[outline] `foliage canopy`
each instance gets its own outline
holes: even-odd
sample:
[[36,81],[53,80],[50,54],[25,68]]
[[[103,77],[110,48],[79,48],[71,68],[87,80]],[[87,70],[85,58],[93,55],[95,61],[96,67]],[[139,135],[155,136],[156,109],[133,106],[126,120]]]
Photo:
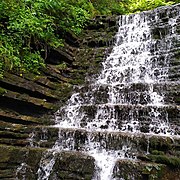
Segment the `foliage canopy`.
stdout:
[[1,77],[4,71],[16,71],[21,72],[30,71],[38,73],[40,68],[44,66],[44,60],[46,57],[47,47],[51,47],[56,48],[63,45],[63,40],[59,36],[57,32],[66,32],[70,31],[78,35],[86,24],[89,19],[97,15],[127,14],[152,9],[161,6],[180,2],[180,0],[171,1],[161,0],[1,0],[0,5],[0,75]]

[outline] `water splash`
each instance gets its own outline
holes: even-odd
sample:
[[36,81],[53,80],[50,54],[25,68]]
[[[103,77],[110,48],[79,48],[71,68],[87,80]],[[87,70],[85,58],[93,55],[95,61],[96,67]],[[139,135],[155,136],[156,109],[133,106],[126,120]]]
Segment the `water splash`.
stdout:
[[53,169],[55,163],[57,151],[56,151],[53,149],[51,149],[44,153],[43,157],[42,157],[40,162],[38,171],[37,172],[38,178],[36,179],[41,180],[48,180],[51,173]]
[[28,165],[25,163],[21,163],[21,165],[17,168],[16,175],[16,180],[23,179],[21,180],[26,180],[26,175],[27,171],[28,167],[27,169]]
[[[118,159],[129,159],[133,160],[136,159],[136,158],[132,152],[132,146],[128,146],[128,144],[122,145],[122,148],[118,150],[115,150],[107,149],[107,146],[106,148],[108,142],[106,142],[108,138],[104,136],[105,137],[101,140],[99,140],[97,141],[94,137],[92,133],[89,133],[88,139],[87,140],[85,144],[85,152],[86,152],[95,159],[96,166],[93,178],[92,180],[105,180],[112,179],[113,171],[115,164]],[[127,153],[130,152],[132,153]]]

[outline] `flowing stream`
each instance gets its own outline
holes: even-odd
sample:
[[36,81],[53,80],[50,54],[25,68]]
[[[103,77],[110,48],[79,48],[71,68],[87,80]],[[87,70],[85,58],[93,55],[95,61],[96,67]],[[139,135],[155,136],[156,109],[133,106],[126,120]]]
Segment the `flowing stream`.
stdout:
[[[119,29],[116,35],[116,41],[110,54],[102,64],[102,69],[97,78],[90,84],[83,86],[76,87],[75,92],[68,101],[66,105],[59,110],[55,115],[56,127],[59,127],[59,137],[53,148],[42,158],[38,172],[38,179],[43,180],[48,179],[56,159],[56,153],[62,150],[76,150],[84,152],[94,157],[96,164],[96,169],[94,175],[93,180],[109,180],[113,179],[113,169],[117,159],[136,159],[136,153],[137,149],[133,147],[130,142],[126,141],[121,144],[121,148],[110,147],[108,137],[116,133],[128,133],[132,135],[141,134],[171,136],[177,134],[169,122],[168,117],[167,108],[169,105],[165,100],[165,92],[162,86],[168,81],[169,61],[169,52],[173,46],[172,39],[177,34],[174,34],[174,28],[176,28],[176,19],[168,18],[169,31],[165,38],[158,40],[153,37],[151,25],[160,19],[157,13],[144,12],[134,15],[120,16],[119,21]],[[76,131],[82,131],[87,137],[77,145],[76,138]],[[166,52],[162,54],[162,48]]]

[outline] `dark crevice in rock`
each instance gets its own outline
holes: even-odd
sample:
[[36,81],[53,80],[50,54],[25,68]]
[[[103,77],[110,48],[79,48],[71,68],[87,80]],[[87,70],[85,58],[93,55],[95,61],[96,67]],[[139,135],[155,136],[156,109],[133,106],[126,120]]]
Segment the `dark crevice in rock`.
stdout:
[[61,37],[66,41],[64,42],[68,44],[72,47],[79,48],[80,46],[79,42],[79,38],[71,32],[65,32],[62,34],[61,32],[63,31],[60,30],[57,32],[60,36]]
[[4,108],[12,109],[12,110],[24,115],[29,115],[33,116],[38,117],[45,113],[46,111],[47,113],[47,109],[46,108],[35,105],[32,103],[28,102],[24,102],[20,100],[15,100],[11,98],[0,96],[0,106]]
[[[59,83],[60,81],[57,77],[53,76],[55,77],[51,76],[48,77],[49,74],[44,72],[44,73],[50,81],[57,83]],[[67,82],[65,81],[61,80],[63,81],[62,82]]]
[[[53,102],[57,101],[57,99],[52,97],[46,96],[46,95],[39,92],[28,89],[21,86],[21,87],[14,85],[10,83],[4,82],[1,81],[1,87],[6,89],[9,90],[13,90],[13,91],[25,94],[27,94],[33,97],[38,98],[45,99],[49,102]],[[33,86],[32,87],[33,89]]]
[[69,64],[72,64],[73,60],[73,57],[71,56],[61,49],[54,50],[52,49],[48,55],[47,60],[46,58],[46,63],[53,64],[53,65],[57,65],[62,63],[65,62]]

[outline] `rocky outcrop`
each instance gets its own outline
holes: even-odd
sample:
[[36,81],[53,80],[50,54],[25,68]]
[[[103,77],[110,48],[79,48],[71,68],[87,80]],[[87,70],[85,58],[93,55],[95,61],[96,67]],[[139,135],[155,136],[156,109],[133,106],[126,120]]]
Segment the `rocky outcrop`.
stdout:
[[[100,16],[90,21],[86,29],[82,32],[81,36],[77,37],[70,33],[60,34],[65,40],[63,47],[56,49],[49,49],[47,54],[46,63],[46,67],[41,69],[41,73],[39,74],[26,73],[22,74],[14,72],[4,72],[4,79],[0,79],[0,160],[0,179],[15,179],[16,176],[20,179],[26,178],[30,180],[37,179],[37,175],[38,165],[43,154],[48,148],[53,146],[58,134],[58,129],[54,129],[48,130],[48,142],[45,135],[46,126],[54,124],[53,113],[65,102],[72,92],[73,88],[73,85],[78,85],[84,83],[85,77],[94,75],[100,67],[100,64],[110,50],[117,28],[116,24],[117,18],[115,17],[106,17]],[[60,179],[91,179],[94,167],[93,159],[79,153],[71,153],[63,153],[59,156],[55,166],[58,170],[58,174],[55,170],[51,178],[52,180],[56,177]],[[36,140],[32,140],[34,136]],[[69,164],[65,164],[67,160]],[[62,166],[61,170],[58,166]],[[42,134],[42,129],[44,130]]]
[[[35,180],[39,177],[38,176],[39,163],[41,159],[46,152],[46,149],[42,148],[20,148],[13,146],[2,146],[1,144],[0,149],[0,179],[9,180],[18,178],[19,179]],[[56,162],[54,166],[53,172],[51,174],[50,179],[78,179],[76,180],[84,179],[91,180],[92,176],[93,176],[94,166],[94,162],[93,158],[81,153],[75,152],[70,152],[62,151],[61,153],[57,154],[56,155]]]
[[83,154],[79,152],[61,152],[61,153],[57,155],[56,161],[51,174],[49,178],[50,180],[59,179],[67,179],[72,180],[70,179],[78,180],[83,179],[90,180],[92,179],[95,167],[94,162],[94,158],[91,157],[87,155]]
[[116,163],[116,166],[114,170],[114,178],[118,178],[123,177],[128,180],[136,179],[141,180],[157,179],[158,180],[160,179],[165,180],[178,180],[179,178],[179,173],[180,175],[179,169],[174,169],[170,168],[163,164],[152,163],[150,162],[134,161],[134,162],[127,160],[121,160]]

